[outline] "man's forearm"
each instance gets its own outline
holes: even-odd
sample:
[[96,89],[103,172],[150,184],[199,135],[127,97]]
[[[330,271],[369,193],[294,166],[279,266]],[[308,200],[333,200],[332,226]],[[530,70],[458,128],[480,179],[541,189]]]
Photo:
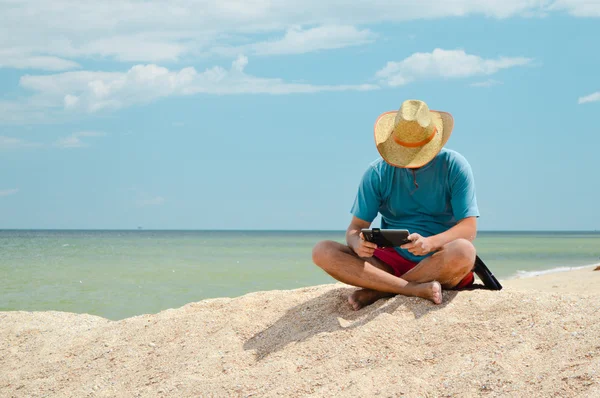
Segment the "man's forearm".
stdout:
[[476,238],[477,230],[476,219],[473,217],[462,220],[456,225],[448,230],[432,237],[434,239],[435,245],[438,249],[451,242],[458,239],[464,239],[468,240],[472,242]]
[[359,227],[355,226],[351,226],[347,229],[346,236],[346,241],[348,246],[352,248],[355,247],[356,242],[359,238],[359,237],[361,230]]

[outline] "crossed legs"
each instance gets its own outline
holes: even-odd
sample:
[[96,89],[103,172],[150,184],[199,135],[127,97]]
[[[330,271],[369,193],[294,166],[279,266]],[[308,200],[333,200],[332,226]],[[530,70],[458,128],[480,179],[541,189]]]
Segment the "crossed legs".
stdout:
[[424,298],[438,304],[442,302],[442,287],[447,289],[455,287],[472,269],[475,259],[475,249],[470,241],[460,239],[449,243],[440,250],[422,261],[400,278],[393,275],[393,271],[391,267],[374,257],[366,259],[358,257],[350,247],[331,241],[321,241],[313,249],[313,262],[334,278],[344,283],[364,288],[355,292],[349,297],[349,301],[353,308],[357,310],[382,298],[399,294]]

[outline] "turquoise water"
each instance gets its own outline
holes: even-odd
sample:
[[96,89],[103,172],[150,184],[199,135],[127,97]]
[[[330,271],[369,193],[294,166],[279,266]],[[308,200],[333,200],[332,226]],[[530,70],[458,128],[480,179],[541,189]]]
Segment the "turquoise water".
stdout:
[[[95,314],[114,320],[146,313],[152,313],[208,298],[238,296],[253,291],[294,288],[334,282],[329,276],[312,264],[311,251],[315,243],[324,238],[344,242],[344,232],[180,231],[0,231],[0,311],[15,310],[41,311],[53,310]],[[600,263],[600,233],[563,233],[481,232],[475,243],[480,255],[500,280],[523,273]]]

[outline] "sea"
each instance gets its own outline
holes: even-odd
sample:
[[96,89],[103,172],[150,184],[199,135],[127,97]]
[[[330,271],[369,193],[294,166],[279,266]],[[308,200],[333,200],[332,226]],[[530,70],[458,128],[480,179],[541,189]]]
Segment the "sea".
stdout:
[[[321,240],[345,241],[344,231],[159,231],[141,230],[127,231],[27,230],[0,230],[0,311],[61,311],[91,314],[114,320],[180,307],[188,303],[211,298],[234,297],[257,291],[285,290],[336,282],[311,262],[312,247]],[[499,279],[521,278],[548,272],[557,272],[600,263],[600,232],[488,232],[482,231],[474,242],[479,255]]]

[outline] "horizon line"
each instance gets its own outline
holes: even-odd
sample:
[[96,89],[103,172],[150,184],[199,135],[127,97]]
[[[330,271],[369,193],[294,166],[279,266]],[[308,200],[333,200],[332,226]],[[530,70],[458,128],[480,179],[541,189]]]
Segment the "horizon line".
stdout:
[[[345,229],[237,229],[233,228],[213,229],[177,229],[169,228],[165,229],[143,228],[136,228],[0,228],[0,231],[112,231],[139,232],[143,231],[152,232],[164,232],[168,231],[177,232],[266,232],[345,232]],[[476,232],[528,232],[532,233],[555,232],[600,232],[600,229],[562,229],[485,229],[481,229]]]

